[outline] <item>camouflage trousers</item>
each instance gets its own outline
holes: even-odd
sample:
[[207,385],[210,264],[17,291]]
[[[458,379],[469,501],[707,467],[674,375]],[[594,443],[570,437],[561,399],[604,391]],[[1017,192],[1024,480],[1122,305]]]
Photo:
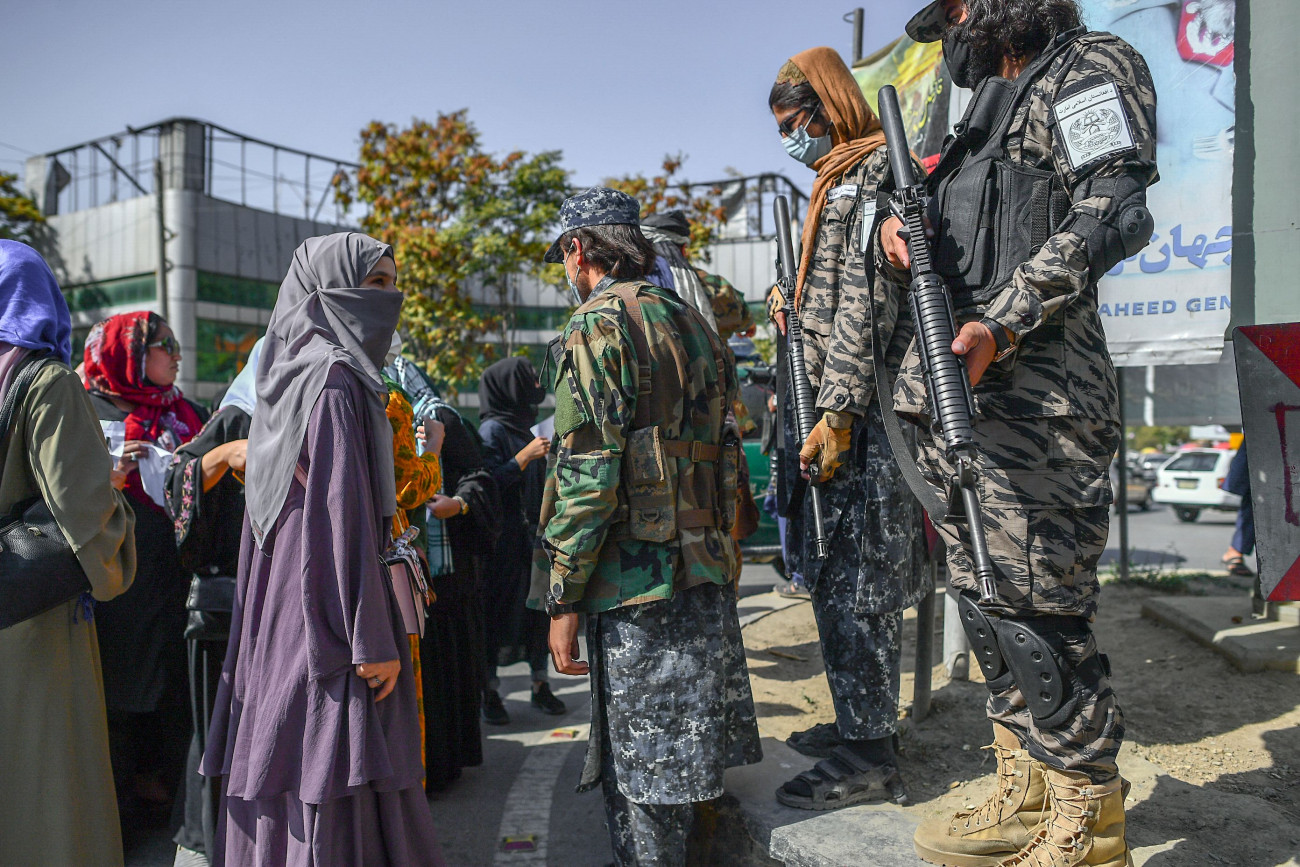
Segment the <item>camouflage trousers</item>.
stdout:
[[605,750],[602,760],[602,791],[615,866],[620,867],[685,867],[687,855],[687,842],[694,819],[695,807],[694,803],[672,804],[647,804],[631,801],[619,791],[611,751]]
[[587,634],[592,673],[592,727],[580,790],[586,790],[611,772],[621,796],[640,805],[671,805],[710,800],[722,794],[724,769],[761,760],[761,747],[737,614],[734,586],[706,584],[675,593],[671,599],[638,604],[587,616]]
[[[1075,672],[1072,686],[1078,705],[1072,716],[1051,731],[1036,726],[1018,686],[990,690],[988,717],[1014,731],[1033,758],[1060,769],[1085,772],[1101,783],[1117,774],[1116,758],[1124,735],[1123,715],[1108,676],[1099,663],[1097,644],[1087,624],[1097,611],[1099,588],[1096,568],[1108,537],[1110,493],[1108,466],[1119,440],[1115,424],[1066,417],[1017,420],[978,419],[975,428],[979,453],[979,492],[990,556],[994,566],[997,602],[989,612],[1032,624],[1036,617],[1066,618],[1071,628],[1044,635]],[[957,589],[978,598],[979,590],[969,555],[967,525],[949,520],[936,527],[945,542],[950,580]],[[920,437],[918,467],[936,485],[953,474],[936,439]]]
[[900,682],[902,610],[880,614],[853,614],[853,604],[857,590],[856,583],[846,571],[827,569],[811,590],[813,609],[818,628],[820,645],[840,736],[846,740],[864,740],[889,736],[896,731]]

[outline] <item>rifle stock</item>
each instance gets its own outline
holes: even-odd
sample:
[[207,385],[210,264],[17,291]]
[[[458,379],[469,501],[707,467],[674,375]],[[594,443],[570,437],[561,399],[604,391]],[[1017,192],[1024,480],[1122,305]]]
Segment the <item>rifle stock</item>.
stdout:
[[956,335],[955,318],[950,294],[940,275],[934,270],[924,222],[924,188],[915,179],[895,88],[888,84],[879,90],[878,104],[896,187],[891,208],[904,224],[910,262],[911,280],[908,293],[917,334],[916,338],[932,409],[944,442],[945,456],[955,471],[952,483],[959,491],[970,535],[972,561],[981,592],[981,603],[987,605],[996,601],[995,580],[976,486],[977,452],[973,428],[974,405],[965,360],[953,353],[952,344]]
[[[787,357],[794,403],[796,424],[801,448],[816,424],[816,409],[806,370],[801,327],[794,305],[795,286],[798,272],[791,238],[789,205],[785,196],[777,196],[774,202],[774,212],[777,235],[777,257],[778,284],[784,297],[787,328]],[[811,497],[814,550],[814,555],[818,560],[828,557],[829,542],[825,532],[822,501],[816,483],[811,484],[800,474],[795,481],[787,509],[787,516],[794,514],[801,506],[805,491]],[[819,468],[815,462],[809,466],[809,475],[814,479],[819,475]]]

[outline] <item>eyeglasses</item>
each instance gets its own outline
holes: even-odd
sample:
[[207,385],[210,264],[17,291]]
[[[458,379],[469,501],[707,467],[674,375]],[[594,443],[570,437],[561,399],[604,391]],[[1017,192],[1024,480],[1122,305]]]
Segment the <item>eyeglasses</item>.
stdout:
[[169,336],[154,342],[146,344],[148,348],[160,348],[169,355],[176,356],[180,354],[180,344],[174,336]]
[[[778,123],[778,130],[781,135],[787,137],[791,136],[795,130],[805,125],[813,119],[816,115],[818,109],[813,109],[810,114],[808,109],[802,109],[787,117],[785,120]],[[797,123],[796,120],[807,113],[807,118],[805,123]]]

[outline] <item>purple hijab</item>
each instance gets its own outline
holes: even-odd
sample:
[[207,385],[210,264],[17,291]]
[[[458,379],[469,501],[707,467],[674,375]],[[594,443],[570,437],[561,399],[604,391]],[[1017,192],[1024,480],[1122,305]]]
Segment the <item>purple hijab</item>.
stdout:
[[0,241],[0,342],[30,350],[51,352],[66,364],[71,364],[71,329],[70,314],[64,297],[50,268],[35,250],[20,242],[5,239]]

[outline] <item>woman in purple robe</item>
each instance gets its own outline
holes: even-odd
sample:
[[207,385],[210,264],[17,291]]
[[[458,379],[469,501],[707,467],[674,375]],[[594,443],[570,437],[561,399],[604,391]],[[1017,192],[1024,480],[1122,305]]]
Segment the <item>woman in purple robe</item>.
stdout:
[[213,865],[442,865],[423,789],[419,731],[409,647],[381,555],[387,546],[395,503],[392,438],[384,410],[385,389],[379,374],[402,303],[391,247],[361,234],[343,233],[309,240],[299,247],[276,302],[257,369],[256,401],[247,454],[246,515],[230,640],[201,772],[220,777],[225,801],[214,844]]

